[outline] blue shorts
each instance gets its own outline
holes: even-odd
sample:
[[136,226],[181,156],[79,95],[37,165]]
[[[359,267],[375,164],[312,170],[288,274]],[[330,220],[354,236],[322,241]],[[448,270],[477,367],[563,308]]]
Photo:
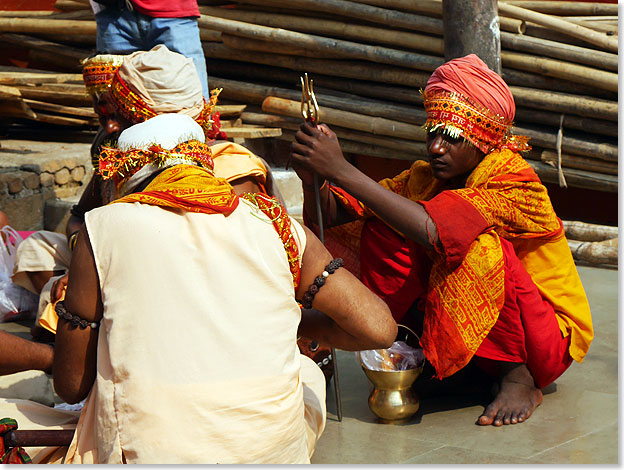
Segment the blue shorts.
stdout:
[[202,84],[204,98],[209,99],[207,71],[205,58],[200,39],[198,24],[196,17],[176,18],[156,18],[145,15],[137,11],[130,11],[126,8],[119,10],[107,8],[95,14],[97,26],[97,37],[96,46],[98,54],[128,54],[141,50],[147,51],[159,44],[164,44],[172,51],[177,52],[193,60]]

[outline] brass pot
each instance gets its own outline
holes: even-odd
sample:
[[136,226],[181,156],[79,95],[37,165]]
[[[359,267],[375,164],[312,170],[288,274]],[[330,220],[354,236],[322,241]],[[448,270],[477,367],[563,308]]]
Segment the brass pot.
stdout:
[[369,407],[373,413],[377,416],[380,423],[389,424],[402,424],[410,421],[413,415],[418,411],[420,404],[418,395],[413,391],[411,387],[422,371],[423,367],[413,369],[398,371],[384,371],[370,370],[363,366],[362,367],[365,373],[368,378],[372,383],[374,387],[369,396],[368,401]]
[[[361,364],[365,374],[372,383],[374,387],[369,396],[368,403],[371,410],[378,418],[379,422],[386,424],[402,424],[410,421],[414,414],[418,411],[420,404],[418,395],[411,389],[412,385],[420,375],[424,367],[424,363],[419,368],[397,371],[371,370]],[[399,324],[397,336],[394,341],[402,341],[413,347],[420,347],[418,334],[406,326]]]

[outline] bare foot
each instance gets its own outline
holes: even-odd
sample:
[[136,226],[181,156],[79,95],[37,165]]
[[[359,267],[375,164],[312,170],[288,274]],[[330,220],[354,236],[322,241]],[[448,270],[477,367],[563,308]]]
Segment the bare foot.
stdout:
[[501,378],[499,391],[494,399],[486,408],[484,412],[477,420],[478,425],[492,425],[497,426],[521,423],[530,417],[533,411],[541,404],[543,397],[541,390],[535,387],[532,376],[524,364],[501,364]]

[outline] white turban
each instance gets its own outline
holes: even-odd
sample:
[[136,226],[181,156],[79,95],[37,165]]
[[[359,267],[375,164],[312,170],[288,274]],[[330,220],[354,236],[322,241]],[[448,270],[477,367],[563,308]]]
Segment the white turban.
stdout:
[[200,114],[204,105],[204,100],[201,82],[192,59],[178,53],[170,51],[164,44],[160,44],[148,51],[138,51],[127,56],[120,67],[118,73],[132,91],[138,94],[156,114],[169,113],[176,113],[185,114],[195,118]]

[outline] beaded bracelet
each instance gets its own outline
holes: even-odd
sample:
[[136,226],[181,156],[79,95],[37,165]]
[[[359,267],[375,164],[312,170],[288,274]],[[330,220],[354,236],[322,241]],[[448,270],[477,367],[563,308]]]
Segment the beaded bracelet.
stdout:
[[327,265],[321,275],[316,277],[313,284],[311,284],[306,292],[302,298],[302,304],[303,308],[308,309],[312,308],[312,302],[314,297],[320,288],[325,284],[326,280],[329,275],[334,273],[340,267],[344,266],[344,262],[342,258],[335,258]]
[[73,327],[80,326],[82,330],[90,327],[94,329],[99,326],[99,322],[89,322],[81,318],[77,315],[72,314],[67,310],[65,306],[64,301],[58,301],[55,307],[55,310],[59,318],[62,318],[66,320],[71,323]]

